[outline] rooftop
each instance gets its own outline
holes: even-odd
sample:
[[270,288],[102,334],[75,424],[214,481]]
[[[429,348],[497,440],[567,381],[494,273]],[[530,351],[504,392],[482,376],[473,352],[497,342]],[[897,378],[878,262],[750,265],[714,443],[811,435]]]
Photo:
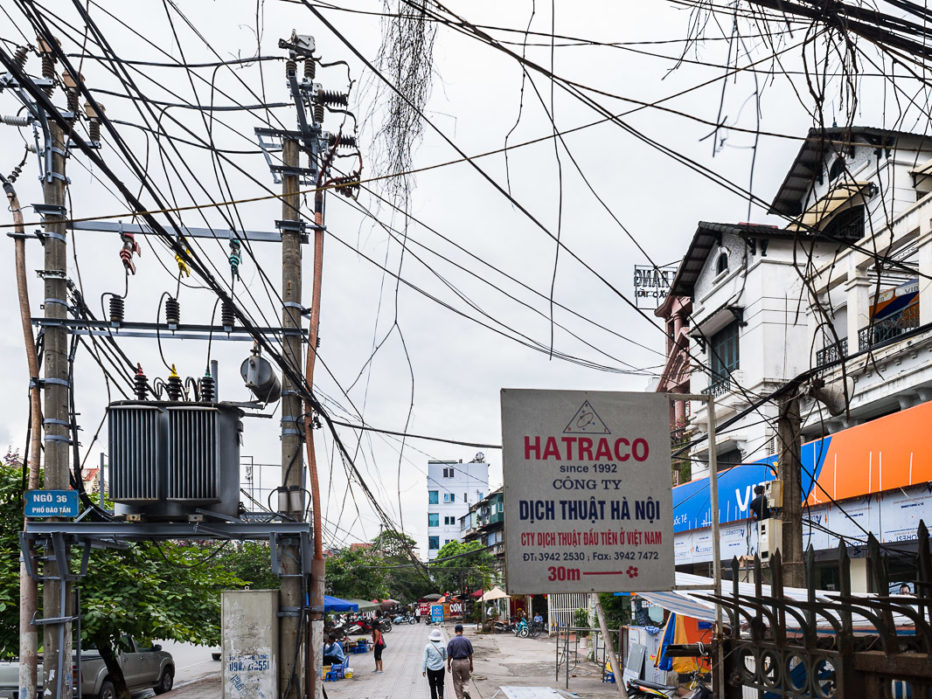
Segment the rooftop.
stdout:
[[914,133],[871,127],[852,127],[814,128],[810,129],[770,207],[769,213],[791,216],[797,216],[803,212],[806,198],[814,181],[821,176],[822,166],[826,153],[845,150],[860,145],[872,145],[879,149],[892,149],[900,138],[929,139],[932,147],[932,137]]
[[740,236],[766,237],[785,237],[788,232],[775,226],[747,223],[728,224],[700,221],[693,237],[671,285],[670,296],[679,296],[692,297],[695,283],[711,251],[720,244],[724,233]]

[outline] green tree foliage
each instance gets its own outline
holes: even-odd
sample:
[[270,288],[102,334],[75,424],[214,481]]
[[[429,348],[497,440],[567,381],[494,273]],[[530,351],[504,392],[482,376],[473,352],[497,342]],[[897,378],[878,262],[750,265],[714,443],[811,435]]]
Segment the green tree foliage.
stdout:
[[117,645],[122,635],[130,635],[146,646],[154,639],[167,639],[204,645],[217,645],[220,640],[220,594],[222,590],[242,587],[244,582],[214,560],[214,551],[206,547],[169,542],[140,542],[123,551],[93,550],[89,564],[89,574],[82,582],[82,640],[93,642],[106,663],[117,695],[130,699],[116,655]]
[[440,592],[462,592],[467,587],[472,591],[480,588],[489,589],[496,577],[496,560],[479,541],[462,542],[451,541],[440,549],[436,560],[428,566],[437,588]]
[[[579,629],[586,629],[590,628],[589,609],[577,608],[573,614],[573,626]],[[581,637],[586,637],[589,635],[589,631],[577,631],[577,634]]]
[[606,620],[607,627],[610,629],[617,629],[623,625],[630,623],[631,617],[630,610],[631,600],[631,596],[615,596],[609,593],[601,593],[599,597]]
[[251,589],[277,589],[281,586],[279,577],[272,572],[270,563],[271,555],[268,543],[264,541],[246,541],[236,545],[228,547],[221,552],[217,558],[217,565],[224,567]]
[[18,535],[22,528],[23,516],[22,485],[22,472],[16,458],[9,455],[0,464],[0,521],[4,522],[0,530],[0,658],[11,658],[18,654],[18,643],[19,561],[19,546]]
[[326,561],[326,587],[328,594],[345,599],[351,598],[366,599],[382,599],[388,596],[387,578],[383,559],[371,548],[347,548],[329,557]]
[[437,588],[427,574],[424,566],[412,562],[416,542],[404,533],[390,530],[381,532],[368,547],[352,547],[338,551],[326,560],[326,587],[329,594],[340,598],[379,599],[391,598],[404,603],[410,603]]
[[404,603],[413,602],[436,589],[428,576],[425,567],[412,562],[413,553],[416,543],[411,537],[396,531],[383,531],[373,542],[373,549],[380,555],[385,566],[385,583],[388,590],[388,597]]
[[[195,544],[176,542],[141,542],[132,544],[126,550],[92,549],[88,566],[88,575],[80,581],[82,615],[82,644],[95,643],[108,667],[116,690],[124,697],[129,698],[115,654],[120,635],[133,635],[142,645],[158,639],[214,645],[220,641],[220,594],[221,590],[271,582],[261,574],[263,566],[269,570],[268,547],[250,544],[237,553],[237,566],[226,565],[223,561],[233,551],[232,544]],[[0,517],[5,525],[0,530],[0,654],[14,658],[18,651],[19,548],[18,533],[23,527],[22,476],[20,465],[9,458],[0,465]],[[77,570],[81,550],[76,548],[72,565]]]
[[380,555],[386,558],[400,558],[410,561],[409,556],[417,546],[415,540],[403,533],[392,530],[384,530],[372,541],[372,549]]

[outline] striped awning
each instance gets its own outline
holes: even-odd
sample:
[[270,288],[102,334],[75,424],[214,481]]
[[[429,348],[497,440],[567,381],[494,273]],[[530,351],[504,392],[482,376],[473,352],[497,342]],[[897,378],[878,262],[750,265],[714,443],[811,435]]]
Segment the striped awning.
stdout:
[[820,230],[846,205],[850,203],[854,204],[861,203],[854,200],[862,195],[866,195],[873,186],[870,182],[857,181],[838,184],[823,197],[817,201],[791,223],[787,226],[787,230],[805,232],[813,229]]

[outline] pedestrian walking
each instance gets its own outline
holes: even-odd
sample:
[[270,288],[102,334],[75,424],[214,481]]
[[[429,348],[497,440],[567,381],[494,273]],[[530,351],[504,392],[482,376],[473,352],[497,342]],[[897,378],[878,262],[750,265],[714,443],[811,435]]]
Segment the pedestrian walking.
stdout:
[[422,665],[422,675],[427,677],[432,699],[443,699],[445,675],[444,664],[447,658],[447,650],[443,644],[443,635],[440,629],[435,629],[430,633],[428,642],[425,647]]
[[463,624],[457,624],[454,629],[456,635],[449,642],[447,648],[447,667],[453,677],[456,699],[472,699],[467,688],[473,668],[473,648],[470,641],[463,636]]
[[421,613],[420,607],[418,604],[415,608],[415,612],[414,612],[416,621],[419,625],[420,621]]
[[374,649],[375,671],[377,673],[383,673],[383,668],[382,655],[383,651],[386,646],[382,632],[377,626],[374,626],[372,632],[372,640]]

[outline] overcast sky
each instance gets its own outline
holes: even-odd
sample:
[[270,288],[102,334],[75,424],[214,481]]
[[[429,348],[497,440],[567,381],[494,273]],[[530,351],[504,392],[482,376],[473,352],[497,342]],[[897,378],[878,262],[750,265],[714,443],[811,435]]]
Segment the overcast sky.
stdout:
[[[510,151],[508,171],[512,196],[591,269],[560,252],[554,287],[555,319],[554,350],[586,361],[586,367],[548,355],[551,333],[549,296],[555,261],[555,241],[464,162],[428,170],[412,178],[411,214],[435,232],[412,220],[406,225],[407,251],[377,223],[337,196],[328,196],[318,392],[334,417],[396,431],[406,429],[412,433],[487,444],[500,444],[499,390],[504,387],[645,390],[662,361],[663,335],[647,314],[639,314],[594,272],[631,300],[633,265],[649,263],[627,234],[594,197],[562,146],[558,165],[552,139]],[[732,18],[715,16],[705,24],[705,42],[684,44],[695,18],[690,7],[666,2],[558,2],[553,20],[557,34],[625,46],[592,46],[559,39],[553,53],[556,74],[617,97],[588,93],[614,115],[689,90],[662,104],[677,113],[648,108],[624,116],[624,122],[664,148],[678,152],[768,202],[772,199],[813,119],[798,44],[807,35],[801,24],[776,39],[780,63],[748,24],[740,22],[747,39],[731,42]],[[143,3],[91,2],[88,10],[121,60],[206,62],[254,55],[285,56],[276,44],[293,30],[314,36],[322,62],[348,61],[354,82],[349,106],[359,119],[364,178],[387,174],[377,168],[384,145],[374,139],[386,116],[384,90],[345,45],[298,2],[212,2]],[[567,134],[565,142],[583,173],[617,219],[658,265],[679,261],[699,220],[780,223],[761,209],[614,124],[604,123]],[[522,72],[515,59],[441,25],[435,37],[428,119],[467,154],[478,155],[514,144],[548,135],[553,128],[529,83],[518,120]],[[215,112],[154,106],[153,113],[169,135],[190,140],[211,136],[218,147],[234,150],[220,180],[208,150],[175,142],[174,173],[149,133],[125,124],[116,126],[168,200],[180,205],[262,196],[274,183],[252,133],[270,114],[290,128],[296,123],[294,107]],[[398,438],[340,431],[382,507],[426,550],[426,465],[429,458],[470,460],[479,449],[416,439],[401,452]],[[288,102],[282,60],[189,72],[174,66],[128,69],[147,99],[222,105]],[[21,450],[25,439],[27,374],[16,302],[11,243],[8,239],[7,274],[0,276],[2,345],[8,369],[0,373],[0,441]],[[369,539],[378,533],[378,521],[358,486],[348,483],[330,436],[318,430],[328,544]],[[84,232],[69,241],[69,273],[99,316],[101,294],[124,290],[118,235]],[[163,245],[145,245],[125,303],[127,320],[155,320],[161,293],[176,291],[176,264]],[[896,122],[913,84],[863,77],[854,123],[923,131],[918,111]],[[92,465],[106,448],[106,427],[92,443],[109,397],[99,370],[86,351],[78,355],[77,400],[83,447]],[[127,205],[79,152],[67,162],[74,217],[111,217],[128,212]],[[551,3],[471,1],[449,5],[473,23],[523,29],[551,32]],[[83,76],[114,120],[143,125],[142,108],[101,61],[84,58]],[[322,8],[322,12],[362,55],[375,62],[380,41],[380,17]],[[277,324],[278,303],[247,256],[236,296],[259,324]],[[271,465],[281,460],[276,419],[247,419],[242,454]],[[216,340],[211,355],[220,361],[221,398],[248,400],[237,370],[250,344]],[[75,4],[61,1],[43,3],[66,51],[78,54],[85,39]],[[163,338],[164,357],[186,377],[204,373],[207,343]],[[566,130],[600,120],[602,115],[556,87],[553,105],[557,127]],[[412,157],[415,169],[457,160],[459,155],[428,125]],[[247,229],[272,230],[282,207],[268,199],[238,205],[237,213]],[[168,375],[155,341],[126,338],[119,343],[152,377]],[[181,287],[182,321],[209,323],[215,297],[204,289]],[[13,127],[1,126],[0,167],[7,174],[22,157],[22,141]],[[5,49],[34,35],[24,17],[8,6],[11,18],[0,16]],[[281,281],[278,246],[256,244],[253,250],[272,287]],[[24,205],[42,201],[34,155],[16,186]],[[141,187],[106,136],[101,154],[135,193]],[[822,118],[843,122],[849,106],[832,79]],[[404,220],[363,191],[358,204],[375,212],[380,222],[404,231]],[[201,253],[229,280],[226,245],[203,240]],[[225,208],[183,212],[185,224],[223,226]],[[319,70],[317,80],[330,90],[347,90],[346,67]],[[506,187],[506,158],[498,153],[474,161]],[[531,37],[528,58],[549,67],[552,50],[546,37]],[[339,7],[379,13],[382,2],[337,0]],[[492,463],[492,485],[501,483],[501,452],[482,448]],[[32,312],[41,315],[42,287],[30,271]],[[744,71],[723,81],[725,65],[754,63],[761,72]],[[20,106],[10,93],[1,93],[0,114],[15,114]],[[311,249],[304,250],[305,302],[310,303]],[[28,269],[42,268],[41,248],[29,242]],[[535,73],[536,85],[549,107],[550,83]],[[562,223],[558,228],[559,167],[563,166]],[[545,351],[535,351],[507,337],[521,334]],[[92,33],[85,42],[88,55],[101,56]],[[496,38],[520,42],[521,34],[496,32]],[[32,56],[27,69],[37,75],[40,61]],[[503,277],[494,267],[521,281],[527,289]],[[809,56],[825,53],[817,39]],[[327,127],[338,129],[337,116],[328,116]],[[712,129],[710,122],[745,129]]]

